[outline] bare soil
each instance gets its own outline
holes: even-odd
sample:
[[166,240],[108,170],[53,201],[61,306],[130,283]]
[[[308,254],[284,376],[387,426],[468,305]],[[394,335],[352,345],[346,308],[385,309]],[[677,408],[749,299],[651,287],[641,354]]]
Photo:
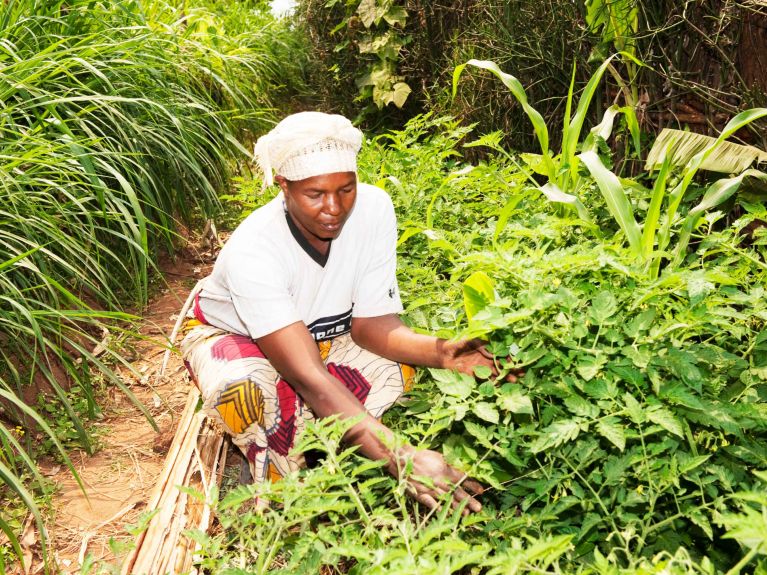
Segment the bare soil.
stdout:
[[[77,574],[89,554],[95,562],[107,562],[119,565],[133,539],[125,525],[136,524],[145,510],[149,494],[162,468],[191,384],[179,356],[172,354],[164,375],[159,376],[165,350],[178,314],[195,283],[209,272],[215,255],[212,250],[185,249],[175,260],[162,263],[166,285],[159,290],[144,313],[140,333],[144,337],[133,342],[133,366],[142,377],[137,376],[125,368],[121,373],[124,381],[150,412],[160,431],[155,431],[140,410],[117,388],[108,389],[102,402],[103,418],[92,424],[100,447],[94,456],[76,452],[72,454],[72,460],[86,488],[86,497],[67,468],[57,464],[42,464],[42,471],[54,481],[58,488],[53,499],[54,516],[48,527],[58,574]],[[28,573],[36,573],[42,566],[33,565]]]

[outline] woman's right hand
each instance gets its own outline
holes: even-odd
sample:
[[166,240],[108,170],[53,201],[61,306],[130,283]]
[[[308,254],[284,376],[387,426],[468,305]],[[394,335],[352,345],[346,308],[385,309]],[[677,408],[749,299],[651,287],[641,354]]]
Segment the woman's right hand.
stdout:
[[[451,505],[455,510],[464,500],[468,501],[462,513],[467,516],[470,512],[479,512],[483,506],[473,497],[483,493],[484,489],[478,482],[467,478],[464,474],[448,464],[441,453],[431,450],[419,450],[410,447],[398,450],[399,467],[392,470],[395,476],[402,473],[408,460],[412,460],[412,469],[407,478],[408,488],[408,494],[419,502],[434,510],[440,506],[440,500],[447,494],[451,494]],[[419,480],[421,478],[432,480],[430,485]]]

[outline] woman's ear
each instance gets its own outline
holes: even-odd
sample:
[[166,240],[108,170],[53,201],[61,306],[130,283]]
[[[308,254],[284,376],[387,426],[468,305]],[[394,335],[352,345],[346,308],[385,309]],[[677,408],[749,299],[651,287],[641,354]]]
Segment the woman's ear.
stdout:
[[288,181],[285,177],[280,175],[275,175],[274,180],[279,186],[282,189],[283,193],[288,193]]

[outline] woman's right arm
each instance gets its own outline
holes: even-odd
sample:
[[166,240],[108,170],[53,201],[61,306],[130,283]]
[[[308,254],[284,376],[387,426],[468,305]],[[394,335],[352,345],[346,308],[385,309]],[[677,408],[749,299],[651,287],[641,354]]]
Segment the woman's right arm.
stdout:
[[[360,446],[360,452],[371,460],[388,460],[387,470],[396,477],[407,459],[412,459],[413,465],[409,486],[411,495],[420,502],[434,508],[445,493],[452,492],[454,507],[464,499],[468,499],[467,510],[479,511],[482,507],[469,493],[481,494],[483,488],[473,480],[468,480],[458,471],[447,464],[440,453],[429,450],[417,450],[409,445],[404,445],[394,453],[386,445],[394,445],[394,435],[387,427],[370,415],[359,401],[345,385],[328,372],[320,357],[317,345],[303,322],[297,322],[257,339],[256,342],[273,366],[304,400],[318,418],[322,418],[337,414],[344,418],[353,418],[362,415],[363,419],[347,432],[345,440]],[[412,478],[418,476],[431,478],[433,486],[426,485]],[[461,486],[453,487],[461,481]]]

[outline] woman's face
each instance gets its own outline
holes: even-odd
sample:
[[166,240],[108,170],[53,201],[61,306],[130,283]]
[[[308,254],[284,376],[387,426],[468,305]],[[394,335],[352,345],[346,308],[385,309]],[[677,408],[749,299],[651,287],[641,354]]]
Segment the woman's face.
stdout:
[[296,181],[290,181],[279,175],[275,177],[283,192],[287,209],[294,222],[311,245],[323,253],[327,250],[329,241],[338,237],[354,205],[356,197],[357,181],[355,172],[336,172],[316,176]]

